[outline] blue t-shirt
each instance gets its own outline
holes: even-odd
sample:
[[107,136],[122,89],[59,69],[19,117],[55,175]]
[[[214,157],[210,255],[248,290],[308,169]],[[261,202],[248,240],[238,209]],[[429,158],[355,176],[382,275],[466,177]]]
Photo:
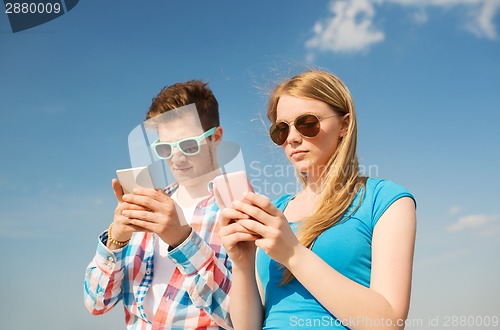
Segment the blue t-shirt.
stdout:
[[[359,191],[346,215],[359,205],[360,198],[363,194],[361,204],[357,210],[346,219],[322,233],[316,240],[311,250],[340,273],[354,281],[369,288],[370,284],[372,251],[371,251],[373,231],[378,220],[389,206],[399,198],[406,197],[414,198],[405,188],[390,181],[368,178],[365,191]],[[335,327],[347,329],[326,309],[295,279],[284,286],[280,286],[283,270],[276,261],[272,260],[264,251],[259,249],[257,256],[257,272],[263,288],[265,305],[265,317],[263,329],[287,329],[291,328],[312,329]],[[289,195],[284,195],[275,202],[276,207],[283,212],[289,202],[295,196]],[[289,223],[294,231],[298,228],[298,223]]]

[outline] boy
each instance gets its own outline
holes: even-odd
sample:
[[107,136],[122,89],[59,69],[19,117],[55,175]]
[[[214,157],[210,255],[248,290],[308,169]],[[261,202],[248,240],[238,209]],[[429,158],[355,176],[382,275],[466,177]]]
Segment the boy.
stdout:
[[[229,303],[228,293],[231,285],[230,262],[217,234],[216,217],[218,209],[213,194],[208,192],[207,185],[219,172],[216,157],[216,149],[224,133],[220,125],[217,101],[206,83],[195,80],[164,87],[154,100],[147,114],[148,122],[155,123],[159,138],[151,147],[158,157],[165,160],[176,180],[165,192],[147,188],[136,188],[133,193],[124,194],[118,181],[114,178],[112,185],[118,204],[115,210],[113,221],[107,231],[100,235],[96,255],[87,268],[84,286],[85,292],[85,304],[91,313],[96,315],[106,313],[121,299],[124,303],[127,329],[231,329],[231,324],[227,310]],[[178,116],[174,114],[170,120],[156,120],[194,102],[197,112]]]

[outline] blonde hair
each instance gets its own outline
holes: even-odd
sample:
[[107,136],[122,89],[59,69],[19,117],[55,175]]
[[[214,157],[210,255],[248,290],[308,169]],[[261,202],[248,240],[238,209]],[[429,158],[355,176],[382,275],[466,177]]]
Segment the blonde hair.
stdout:
[[[335,113],[341,116],[349,115],[349,120],[346,133],[340,140],[338,145],[320,174],[320,203],[316,206],[311,215],[302,220],[298,230],[297,237],[304,246],[311,249],[316,239],[326,230],[339,223],[349,208],[360,188],[365,187],[366,179],[359,174],[359,165],[356,153],[357,141],[357,129],[356,112],[350,91],[339,78],[330,73],[323,71],[307,71],[282,82],[275,88],[270,97],[267,110],[267,117],[272,123],[276,122],[278,101],[282,95],[287,95],[318,100],[329,105]],[[289,283],[295,277],[289,270],[285,268],[281,285]],[[305,174],[297,173],[303,185],[307,184]]]

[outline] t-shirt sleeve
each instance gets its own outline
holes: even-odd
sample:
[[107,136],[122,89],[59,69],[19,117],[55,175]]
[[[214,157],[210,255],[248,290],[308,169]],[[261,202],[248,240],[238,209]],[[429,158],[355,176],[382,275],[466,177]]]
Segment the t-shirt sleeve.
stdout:
[[273,201],[273,203],[279,210],[283,212],[288,203],[293,196],[294,195],[286,194],[278,198],[277,200]]
[[376,184],[373,193],[372,221],[372,226],[374,227],[380,218],[387,209],[397,200],[403,197],[410,197],[414,201],[416,206],[416,201],[413,195],[404,187],[388,180],[382,180]]

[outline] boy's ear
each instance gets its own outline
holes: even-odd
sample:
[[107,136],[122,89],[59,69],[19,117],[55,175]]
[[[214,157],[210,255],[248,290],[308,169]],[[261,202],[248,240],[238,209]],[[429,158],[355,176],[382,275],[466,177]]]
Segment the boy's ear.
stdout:
[[217,144],[222,140],[223,134],[223,130],[221,126],[218,126],[215,131],[213,135],[212,136],[213,141]]

